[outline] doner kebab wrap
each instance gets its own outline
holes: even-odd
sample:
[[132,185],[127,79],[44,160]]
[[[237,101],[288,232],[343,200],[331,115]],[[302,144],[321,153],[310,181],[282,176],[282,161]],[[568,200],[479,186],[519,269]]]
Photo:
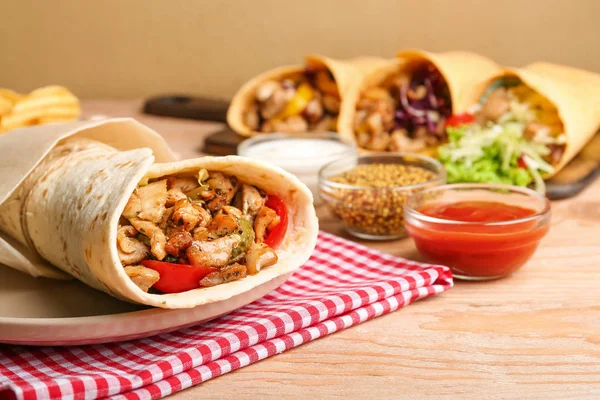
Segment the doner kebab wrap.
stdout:
[[338,117],[343,100],[348,89],[363,73],[382,63],[381,58],[365,57],[344,61],[315,55],[306,57],[305,65],[285,66],[273,69],[254,77],[240,88],[233,98],[227,113],[227,122],[232,129],[243,136],[253,136],[258,134],[278,132],[299,133],[314,131],[337,131]]
[[340,113],[338,126],[340,134],[348,139],[355,140],[360,148],[373,151],[423,152],[433,149],[446,141],[445,124],[452,114],[460,113],[469,105],[472,98],[471,92],[478,83],[498,72],[500,68],[491,60],[473,53],[461,52],[432,53],[420,50],[405,50],[397,53],[397,58],[370,70],[354,83],[347,93]]
[[3,239],[0,243],[0,262],[34,276],[57,278],[75,277],[88,285],[120,299],[163,308],[186,308],[222,300],[247,291],[279,276],[291,273],[306,262],[315,246],[318,229],[311,193],[298,179],[282,170],[253,160],[236,157],[209,157],[175,162],[173,155],[161,137],[146,127],[129,118],[89,123],[60,124],[12,131],[0,136],[0,147],[7,155],[0,166],[4,178],[0,184],[0,227]]
[[540,192],[545,192],[544,180],[551,177],[563,168],[584,146],[600,128],[600,75],[569,67],[546,63],[534,63],[521,69],[507,68],[483,82],[473,94],[469,113],[457,116],[455,122],[446,129],[451,142],[439,149],[439,155],[446,168],[449,182],[470,182],[505,183],[522,186],[532,186]]

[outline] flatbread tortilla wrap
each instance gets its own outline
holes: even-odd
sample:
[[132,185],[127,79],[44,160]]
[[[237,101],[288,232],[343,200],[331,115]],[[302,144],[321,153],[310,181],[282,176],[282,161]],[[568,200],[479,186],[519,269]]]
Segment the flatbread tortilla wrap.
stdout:
[[373,57],[364,57],[346,61],[336,60],[322,56],[306,56],[305,65],[279,67],[268,71],[253,78],[241,87],[233,98],[227,113],[227,122],[232,129],[243,136],[253,136],[258,134],[275,132],[298,133],[313,131],[337,131],[338,114],[346,92],[353,82],[363,73],[381,63],[381,59]]
[[559,172],[584,146],[600,128],[600,75],[578,69],[547,63],[535,63],[521,69],[507,68],[482,82],[473,93],[471,100],[473,117],[472,123],[450,129],[451,142],[439,150],[440,156],[447,169],[449,182],[471,182],[504,183],[522,186],[533,185],[540,193],[545,190],[544,180]]
[[[28,191],[19,209],[20,231],[7,227],[16,217],[6,215],[18,209],[1,204],[2,228],[12,240],[63,272],[80,280],[90,286],[123,300],[164,308],[186,308],[226,299],[249,290],[276,277],[293,271],[305,263],[315,246],[318,227],[310,192],[298,179],[278,168],[252,160],[237,157],[205,158],[175,162],[154,164],[153,150],[146,148],[122,151],[85,137],[71,136],[54,147],[25,177],[24,183],[30,175],[42,177],[28,185]],[[286,210],[285,226],[277,242],[269,241],[283,219],[270,208],[272,198],[278,198]],[[190,271],[194,272],[195,288],[182,288],[177,286]],[[39,276],[47,272],[8,263],[12,267]],[[251,213],[254,226],[246,221]],[[161,160],[173,158],[165,152]],[[8,194],[10,199],[19,187]],[[231,188],[243,195],[235,196]],[[44,168],[43,175],[35,169]]]
[[346,95],[340,114],[338,127],[340,134],[349,139],[357,141],[359,148],[374,151],[422,152],[438,146],[446,141],[445,122],[453,114],[464,112],[472,97],[471,92],[479,82],[499,71],[499,67],[492,61],[474,53],[462,52],[432,53],[419,50],[406,50],[398,53],[397,58],[375,68],[363,75],[361,79],[355,82]]
[[[85,150],[89,152],[105,149],[109,146],[121,150],[129,150],[144,147],[149,148],[157,161],[162,162],[173,161],[177,159],[162,137],[149,128],[132,119],[126,118],[108,120],[77,122],[66,124],[55,124],[14,130],[0,135],[0,148],[4,155],[0,161],[0,247],[0,263],[34,276],[69,280],[71,276],[52,266],[39,257],[28,242],[23,230],[22,212],[28,200],[28,195],[37,181],[42,178],[51,163],[74,152]],[[64,143],[70,138],[82,139],[77,142]]]

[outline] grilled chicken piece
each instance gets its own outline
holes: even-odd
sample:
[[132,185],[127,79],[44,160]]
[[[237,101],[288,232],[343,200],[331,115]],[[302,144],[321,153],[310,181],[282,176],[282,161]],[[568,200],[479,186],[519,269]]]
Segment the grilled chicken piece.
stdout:
[[162,260],[166,255],[165,246],[167,241],[164,233],[158,226],[151,222],[139,219],[134,219],[130,221],[134,228],[141,233],[149,238],[150,238],[151,248],[151,252],[158,260]]
[[303,113],[306,118],[310,123],[314,123],[319,121],[322,117],[324,112],[323,105],[319,98],[313,98],[307,105]]
[[175,205],[179,200],[187,200],[187,196],[180,190],[175,188],[173,189],[168,190],[167,194],[166,207],[171,207]]
[[125,272],[131,279],[142,291],[147,292],[160,278],[160,274],[156,271],[139,265],[137,266],[128,266],[124,268]]
[[282,120],[271,120],[264,123],[262,128],[262,132],[269,133],[273,132],[277,132],[298,133],[307,132],[309,127],[308,123],[306,119],[300,115],[295,115],[289,117]]
[[319,121],[316,124],[312,125],[310,130],[315,131],[334,131],[336,130],[337,118],[332,117],[328,115],[326,115]]
[[411,79],[409,75],[399,75],[392,79],[389,85],[389,89],[391,93],[396,99],[400,100],[401,94],[404,87],[409,87]]
[[413,135],[416,140],[422,140],[426,146],[433,146],[438,143],[438,139],[434,132],[430,132],[428,128],[424,126],[419,126],[414,129]]
[[173,230],[170,234],[167,242],[165,246],[165,251],[169,254],[175,257],[180,257],[185,255],[187,249],[191,244],[193,240],[191,234],[184,230]]
[[129,199],[126,205],[122,214],[126,219],[130,220],[138,217],[139,213],[142,211],[140,199],[136,190],[132,194]]
[[401,128],[393,131],[391,135],[390,140],[389,148],[391,151],[404,152],[416,152],[422,150],[427,147],[425,141],[421,138],[416,138],[412,139],[408,137],[408,134],[406,130]]
[[358,130],[358,128],[363,126],[369,114],[369,111],[364,109],[357,109],[354,119],[354,125]]
[[565,145],[560,145],[552,144],[547,147],[550,149],[550,154],[546,157],[548,161],[549,161],[551,165],[557,165],[560,161],[562,157],[565,150]]
[[221,269],[221,270],[210,273],[199,282],[200,286],[208,287],[241,279],[247,276],[247,270],[246,266],[236,263],[235,263]]
[[243,216],[242,211],[239,209],[235,207],[231,206],[224,206],[221,211],[226,214],[229,215],[233,216],[237,218],[242,218]]
[[366,132],[357,132],[357,138],[358,146],[361,148],[367,148],[370,140],[370,134]]
[[324,108],[329,112],[333,114],[338,114],[340,110],[340,99],[337,97],[329,95],[325,95],[322,100]]
[[147,257],[149,249],[142,243],[133,237],[137,234],[137,230],[132,226],[126,225],[128,226],[119,226],[117,233],[117,246],[119,258],[123,266],[137,264]]
[[382,115],[376,112],[372,112],[367,118],[365,122],[367,130],[373,135],[378,135],[384,132],[384,128]]
[[369,108],[373,105],[372,101],[382,100],[390,98],[390,95],[386,89],[379,87],[375,87],[367,89],[363,92],[362,97],[359,101],[358,106],[360,108]]
[[256,243],[262,243],[266,235],[267,230],[271,230],[280,222],[280,218],[275,211],[270,208],[263,206],[259,211],[254,222],[254,226],[255,236]]
[[395,105],[394,100],[386,90],[382,88],[373,88],[366,91],[357,104],[357,111],[354,122],[357,129],[361,131],[366,131],[376,135],[382,132],[391,130],[394,122],[394,113]]
[[367,146],[368,149],[376,151],[383,151],[387,149],[389,145],[390,141],[390,133],[382,131],[371,136]]
[[168,233],[169,231],[172,227],[171,218],[176,208],[172,207],[167,207],[160,222],[157,224],[163,231]]
[[178,201],[175,205],[173,214],[171,218],[175,225],[179,226],[183,226],[186,231],[191,231],[197,226],[200,221],[201,217],[201,211],[199,211],[198,207],[194,207],[187,199],[183,199]]
[[237,191],[238,185],[237,177],[228,177],[219,172],[214,172],[206,182],[216,196],[206,204],[210,211],[215,212],[219,210],[225,206],[230,204]]
[[200,186],[198,180],[194,178],[190,177],[181,178],[169,177],[167,179],[167,188],[170,190],[176,189],[184,193],[186,193]]
[[239,228],[238,219],[236,216],[226,213],[223,209],[216,214],[210,223],[207,227],[211,238],[216,238],[225,236],[233,232]]
[[388,99],[382,100],[377,102],[375,110],[380,114],[381,114],[384,125],[385,130],[388,130],[392,128],[394,120],[394,110],[395,106],[394,101],[390,98],[386,98]]
[[206,227],[211,222],[212,218],[212,217],[209,211],[204,208],[203,209],[202,203],[198,202],[192,202],[192,206],[198,211],[199,215],[198,227]]
[[281,88],[281,86],[279,82],[272,80],[268,80],[259,86],[256,91],[256,97],[258,101],[263,102],[270,98],[275,92]]
[[140,200],[141,211],[137,216],[138,218],[155,223],[160,221],[165,211],[165,206],[167,198],[167,179],[151,183],[149,185],[138,188],[137,193]]
[[202,242],[210,240],[209,239],[209,232],[207,228],[206,227],[202,227],[198,226],[193,232],[192,236],[194,240]]
[[319,90],[326,94],[339,97],[339,90],[334,78],[332,74],[327,70],[319,70],[316,74],[316,85]]
[[266,100],[262,101],[260,105],[260,113],[262,117],[266,120],[273,118],[282,111],[292,98],[295,93],[295,88],[284,88],[277,82],[278,87],[274,90]]
[[507,113],[510,109],[510,101],[507,90],[504,88],[497,88],[490,93],[487,98],[481,109],[481,114],[485,119],[493,122],[497,122],[500,117]]
[[273,249],[267,245],[263,243],[254,243],[249,249],[246,255],[246,265],[248,272],[248,274],[253,275],[257,274],[261,269],[275,264],[277,263],[278,259],[277,255]]
[[210,212],[202,207],[202,205],[196,202],[192,202],[192,206],[197,210],[199,214],[199,218],[198,223],[195,229],[193,230],[196,230],[202,228],[206,229],[206,228],[210,223],[212,221],[212,217]]
[[186,252],[191,265],[199,265],[218,268],[226,265],[228,262],[235,246],[239,244],[241,240],[241,236],[233,233],[233,235],[227,236],[211,241],[200,242],[194,240]]
[[242,216],[252,223],[256,215],[260,209],[265,204],[266,200],[265,196],[254,186],[242,183],[241,188],[236,197],[234,204],[241,212]]
[[245,123],[248,127],[249,128],[254,131],[258,131],[260,127],[260,118],[257,105],[255,104],[254,104],[245,112],[244,117],[244,121]]

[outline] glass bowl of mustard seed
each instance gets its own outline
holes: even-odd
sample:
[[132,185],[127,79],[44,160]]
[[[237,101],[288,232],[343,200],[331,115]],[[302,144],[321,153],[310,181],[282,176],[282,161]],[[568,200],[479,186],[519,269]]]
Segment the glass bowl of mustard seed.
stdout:
[[341,222],[345,230],[352,235],[362,239],[375,240],[389,240],[401,238],[407,235],[404,225],[403,209],[406,199],[415,192],[443,184],[446,180],[446,174],[442,165],[437,160],[421,155],[396,153],[394,154],[375,154],[356,156],[336,160],[324,166],[319,172],[319,188],[321,197],[333,213]]

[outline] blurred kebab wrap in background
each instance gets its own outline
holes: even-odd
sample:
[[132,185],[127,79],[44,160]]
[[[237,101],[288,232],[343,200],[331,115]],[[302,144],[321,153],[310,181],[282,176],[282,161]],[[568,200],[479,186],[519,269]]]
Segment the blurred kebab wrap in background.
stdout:
[[307,262],[316,243],[318,226],[311,193],[298,179],[282,170],[254,160],[237,157],[210,157],[174,162],[174,155],[159,135],[130,118],[95,122],[62,124],[15,130],[0,137],[0,147],[6,155],[0,170],[5,179],[0,184],[0,262],[30,275],[57,278],[74,277],[88,285],[123,300],[163,308],[186,308],[227,299],[281,276],[289,274]]
[[362,72],[367,71],[381,63],[382,59],[367,57],[345,61],[315,55],[306,57],[305,66],[286,66],[273,69],[255,77],[241,87],[233,98],[227,113],[227,122],[232,129],[243,136],[252,136],[263,133],[283,132],[288,133],[301,133],[313,131],[336,131],[341,104],[346,92],[352,83],[358,79]]
[[350,88],[344,102],[340,115],[339,132],[349,139],[356,140],[360,148],[375,151],[421,152],[434,148],[446,141],[445,126],[446,121],[452,114],[462,112],[472,98],[471,92],[479,82],[497,73],[500,69],[493,61],[478,55],[466,52],[431,53],[418,50],[405,50],[398,53],[398,58],[382,64],[368,72]]
[[546,63],[535,63],[520,69],[508,68],[480,84],[471,101],[472,105],[470,112],[457,117],[447,130],[451,142],[439,149],[439,156],[447,170],[449,182],[470,182],[505,183],[522,186],[534,186],[540,193],[545,191],[544,179],[550,178],[564,167],[600,129],[600,75],[569,67]]

